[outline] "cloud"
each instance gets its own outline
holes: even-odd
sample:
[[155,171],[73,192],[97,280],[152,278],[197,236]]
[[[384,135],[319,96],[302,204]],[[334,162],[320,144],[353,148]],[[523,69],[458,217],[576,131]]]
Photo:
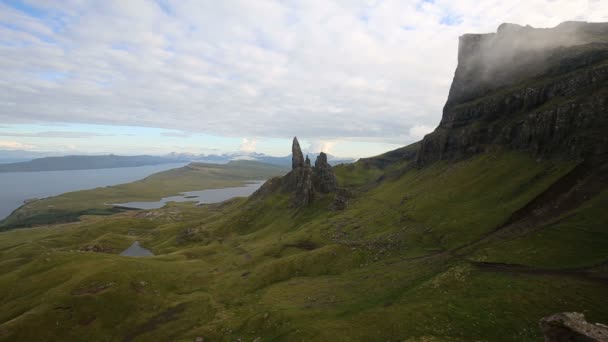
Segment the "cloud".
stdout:
[[[288,138],[296,135],[319,141],[379,141],[406,144],[421,136],[423,131],[438,124],[456,64],[458,36],[468,32],[493,32],[503,21],[550,28],[565,20],[607,21],[608,1],[565,0],[495,1],[452,0],[416,1],[385,0],[381,2],[312,0],[303,2],[267,1],[47,1],[31,0],[27,12],[0,2],[0,121],[7,124],[26,123],[74,123],[140,126],[235,137]],[[169,136],[183,136],[187,133],[162,133]]]
[[328,154],[331,154],[332,148],[338,143],[335,141],[320,140],[316,140],[311,142],[307,150],[308,153],[316,154],[320,152],[324,152]]
[[190,132],[176,131],[164,131],[160,133],[161,135],[171,137],[176,137],[185,138],[190,137],[194,134]]
[[239,149],[241,152],[245,152],[249,153],[254,152],[256,151],[256,147],[257,141],[258,140],[254,139],[243,138]]
[[431,126],[421,125],[416,125],[412,127],[409,130],[408,140],[413,141],[417,141],[422,139],[426,134],[431,133],[434,129],[435,128]]
[[0,132],[0,136],[23,137],[31,137],[54,138],[87,138],[103,136],[112,136],[109,134],[103,134],[88,132],[82,132],[60,131],[44,131],[46,132],[26,133]]
[[15,150],[29,150],[34,148],[34,146],[20,143],[15,141],[0,141],[0,148],[4,149]]

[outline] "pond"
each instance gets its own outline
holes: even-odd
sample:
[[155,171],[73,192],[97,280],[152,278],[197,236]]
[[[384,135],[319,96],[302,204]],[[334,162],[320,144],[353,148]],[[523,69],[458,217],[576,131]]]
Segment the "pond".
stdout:
[[219,203],[235,197],[247,197],[260,188],[264,181],[252,181],[241,187],[230,187],[219,189],[210,189],[195,191],[184,192],[177,196],[172,196],[163,198],[159,201],[147,202],[132,202],[112,204],[112,205],[122,207],[147,210],[152,209],[157,209],[163,207],[166,203],[173,202],[197,202],[197,204],[202,204]]
[[141,247],[139,241],[135,241],[130,247],[123,251],[120,255],[123,256],[136,257],[140,257],[153,256],[154,254],[149,250],[145,248]]

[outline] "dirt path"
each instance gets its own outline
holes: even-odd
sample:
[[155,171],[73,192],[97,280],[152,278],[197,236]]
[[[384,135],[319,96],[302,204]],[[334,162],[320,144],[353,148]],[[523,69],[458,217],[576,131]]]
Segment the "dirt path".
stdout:
[[539,268],[517,264],[496,263],[486,262],[478,262],[470,261],[470,264],[474,266],[478,269],[484,271],[507,273],[541,275],[562,276],[595,281],[608,285],[608,274],[605,272],[589,272],[589,267],[561,269],[555,269]]

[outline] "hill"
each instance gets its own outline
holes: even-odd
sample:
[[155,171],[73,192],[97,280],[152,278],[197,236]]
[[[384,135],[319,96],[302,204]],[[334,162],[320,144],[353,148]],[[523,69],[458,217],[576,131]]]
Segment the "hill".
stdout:
[[[83,216],[83,222],[9,231],[0,234],[0,295],[4,302],[0,318],[0,340],[56,340],[289,341],[298,340],[331,341],[541,341],[538,320],[556,312],[583,311],[591,322],[608,322],[608,214],[608,171],[605,146],[606,126],[607,59],[602,40],[608,36],[608,24],[569,23],[547,30],[502,25],[496,34],[460,38],[459,64],[440,126],[420,142],[376,157],[330,168],[321,154],[314,163],[304,160],[296,140],[293,145],[292,170],[285,176],[272,178],[253,196],[211,205],[174,204],[157,210],[119,213],[111,216]],[[541,49],[515,48],[507,61],[529,60],[531,64],[489,67],[485,58],[491,52],[534,39],[546,40],[560,37]],[[156,255],[144,258],[125,258],[118,254],[137,240]]]
[[71,156],[51,157],[38,158],[28,161],[12,163],[0,164],[0,173],[5,172],[26,172],[47,171],[70,170],[100,169],[107,168],[138,167],[136,166],[154,165],[189,161],[184,159],[173,158],[157,156],[148,156],[144,155],[138,156],[126,156],[108,155],[92,156],[75,155]]

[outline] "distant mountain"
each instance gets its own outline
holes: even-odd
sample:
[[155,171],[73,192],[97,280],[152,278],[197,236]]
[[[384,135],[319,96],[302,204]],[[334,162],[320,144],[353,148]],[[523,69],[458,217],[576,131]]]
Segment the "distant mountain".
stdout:
[[47,157],[35,159],[28,161],[4,164],[0,164],[0,173],[13,172],[27,172],[46,171],[96,169],[109,168],[134,167],[138,166],[153,165],[182,162],[188,162],[188,159],[174,158],[166,156],[150,156],[146,155],[134,156],[126,156],[108,155],[94,156],[72,155],[73,156],[51,157]]
[[[102,155],[73,155],[63,156],[58,152],[35,152],[19,150],[0,150],[0,172],[27,172],[61,170],[71,170],[128,167],[180,162],[200,162],[222,164],[237,160],[248,160],[283,166],[291,166],[291,155],[280,157],[271,156],[261,153],[247,153],[237,152],[205,155],[203,154],[181,153],[174,152],[160,156],[142,155],[134,156]],[[355,162],[355,159],[343,158],[328,155],[330,165]],[[309,153],[313,164],[317,153]]]
[[60,156],[62,153],[54,152],[36,152],[21,150],[0,150],[0,164],[22,162],[29,161],[34,159],[39,158],[54,156]]
[[[270,164],[290,167],[292,158],[291,154],[286,156],[279,157],[271,156],[260,153],[225,153],[227,154],[211,155],[204,155],[196,156],[193,160],[211,163],[226,163],[235,160],[248,160],[257,161]],[[331,165],[335,165],[354,162],[357,159],[351,158],[339,158],[328,154],[328,160]],[[318,153],[309,153],[309,157],[313,163]],[[179,155],[174,153],[173,153],[168,156]]]

